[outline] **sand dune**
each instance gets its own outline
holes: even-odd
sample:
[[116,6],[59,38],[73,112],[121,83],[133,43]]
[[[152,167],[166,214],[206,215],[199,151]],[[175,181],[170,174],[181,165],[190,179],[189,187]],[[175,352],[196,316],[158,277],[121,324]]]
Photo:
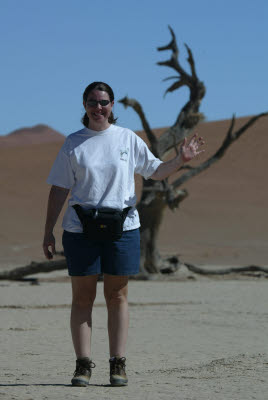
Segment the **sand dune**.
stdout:
[[65,136],[60,133],[46,125],[40,124],[33,127],[27,127],[15,130],[7,135],[0,136],[0,148],[9,147],[26,146],[34,144],[38,144],[56,142],[62,142]]
[[[159,248],[162,253],[180,254],[183,260],[200,264],[233,265],[245,265],[253,263],[267,265],[268,250],[267,246],[268,232],[267,203],[268,199],[267,178],[268,118],[263,118],[256,123],[237,143],[233,144],[222,160],[183,186],[189,191],[189,196],[181,205],[180,209],[174,214],[167,208],[159,236]],[[64,136],[48,127],[40,125],[31,129],[24,129],[0,138],[1,228],[0,236],[1,268],[9,268],[15,265],[23,265],[33,260],[44,260],[41,247],[49,187],[45,182],[54,159],[64,140]],[[195,129],[206,139],[205,153],[192,164],[197,164],[213,154],[221,143],[229,126],[230,120],[211,122],[204,122]],[[61,248],[61,216],[55,231],[59,251]],[[250,117],[245,117],[237,119],[237,127],[246,122]],[[137,193],[139,193],[141,180],[137,179]],[[157,129],[157,135],[163,130]],[[144,132],[138,132],[144,138]]]

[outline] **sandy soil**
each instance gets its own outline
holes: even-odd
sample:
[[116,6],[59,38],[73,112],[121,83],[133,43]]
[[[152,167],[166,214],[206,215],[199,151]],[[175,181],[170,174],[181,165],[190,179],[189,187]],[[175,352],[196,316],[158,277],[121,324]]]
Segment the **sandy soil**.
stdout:
[[102,282],[98,282],[98,292],[93,317],[92,357],[96,364],[89,388],[74,388],[69,384],[76,364],[69,330],[70,282],[43,282],[38,286],[22,283],[2,281],[0,294],[1,308],[1,371],[0,398],[17,400],[66,399],[139,399],[154,400],[158,399],[203,400],[213,399],[222,400],[231,400],[267,399],[268,385],[268,354],[267,339],[268,319],[267,306],[268,300],[267,281],[243,280],[216,281],[203,278],[197,281],[175,282],[130,282],[130,326],[127,355],[128,387],[114,388],[109,386],[107,331],[106,326],[106,311],[102,291]]

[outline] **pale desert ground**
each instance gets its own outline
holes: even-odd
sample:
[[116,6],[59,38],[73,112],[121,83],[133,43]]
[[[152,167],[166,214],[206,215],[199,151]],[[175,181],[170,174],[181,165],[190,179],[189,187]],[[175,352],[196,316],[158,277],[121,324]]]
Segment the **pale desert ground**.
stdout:
[[[243,277],[213,278],[194,276],[182,267],[173,281],[131,281],[129,290],[130,312],[130,326],[127,355],[129,386],[124,388],[109,387],[106,313],[102,291],[102,282],[98,283],[98,293],[93,318],[93,359],[96,364],[89,388],[71,388],[70,381],[74,368],[74,357],[69,330],[69,312],[71,300],[70,283],[65,271],[58,271],[48,274],[40,274],[40,285],[32,285],[28,282],[0,281],[1,325],[1,372],[0,395],[3,399],[39,400],[44,399],[180,399],[184,400],[223,399],[242,400],[253,399],[268,400],[268,348],[267,339],[268,317],[267,307],[268,301],[267,278]],[[225,157],[214,166],[183,186],[189,191],[189,196],[175,214],[167,210],[160,230],[158,245],[162,254],[178,254],[181,261],[207,267],[257,265],[268,266],[267,170],[268,118],[260,121],[236,143],[229,150]],[[45,261],[41,247],[49,186],[45,181],[52,163],[63,141],[62,135],[42,126],[30,131],[26,129],[0,139],[1,219],[0,246],[0,268],[3,270],[25,265],[33,261]],[[215,152],[229,125],[229,121],[202,123],[197,130],[206,140],[206,153],[200,158],[199,162]],[[57,250],[61,250],[61,229],[59,221],[56,230]],[[247,117],[238,119],[238,125],[247,121]],[[137,179],[137,193],[140,193],[140,181]]]
[[121,399],[161,400],[165,399],[194,400],[248,400],[253,399],[266,400],[268,391],[268,349],[267,341],[268,319],[267,305],[268,301],[267,280],[213,280],[201,278],[196,281],[170,282],[131,281],[129,291],[130,313],[130,325],[127,354],[128,387],[116,388],[109,387],[109,373],[105,307],[102,292],[102,283],[98,282],[98,294],[93,315],[92,357],[96,365],[88,388],[73,388],[69,383],[76,365],[69,330],[70,286],[68,282],[43,282],[38,286],[33,286],[28,283],[12,283],[1,281],[1,371],[0,398],[17,400],[72,399],[112,400]]

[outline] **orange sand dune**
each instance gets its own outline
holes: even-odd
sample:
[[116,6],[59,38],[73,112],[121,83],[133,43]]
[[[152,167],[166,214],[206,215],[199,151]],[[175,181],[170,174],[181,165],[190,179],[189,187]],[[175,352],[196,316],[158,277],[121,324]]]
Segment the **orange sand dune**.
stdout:
[[[159,248],[162,253],[179,254],[182,260],[200,264],[235,265],[259,264],[267,265],[268,251],[267,247],[268,231],[267,205],[268,201],[267,176],[268,118],[262,118],[235,143],[230,147],[224,158],[210,168],[181,187],[189,191],[189,196],[181,205],[180,209],[174,213],[167,209],[159,235]],[[29,130],[25,130],[0,138],[1,225],[0,240],[0,268],[9,268],[16,265],[23,265],[33,260],[38,261],[45,260],[42,251],[42,241],[49,187],[45,182],[54,159],[64,140],[64,136],[41,125]],[[193,164],[201,162],[214,153],[220,145],[230,124],[229,120],[211,122],[205,122],[199,125],[196,130],[206,140],[205,151]],[[61,216],[55,231],[58,250],[61,250]],[[250,118],[244,117],[237,120],[236,126],[240,126]],[[137,193],[140,193],[141,180],[137,179]],[[145,139],[144,132],[138,133]],[[163,130],[157,129],[157,134]]]
[[56,141],[62,142],[65,137],[60,133],[46,125],[41,124],[33,127],[27,127],[16,130],[4,136],[0,136],[0,148],[6,147],[27,146],[33,144],[39,144],[43,143],[58,142]]

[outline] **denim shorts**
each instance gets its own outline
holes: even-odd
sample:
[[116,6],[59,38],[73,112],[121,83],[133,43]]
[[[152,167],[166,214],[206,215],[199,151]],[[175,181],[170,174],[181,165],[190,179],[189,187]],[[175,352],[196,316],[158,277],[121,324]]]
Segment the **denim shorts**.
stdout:
[[68,272],[70,276],[86,276],[104,273],[112,275],[134,275],[139,272],[140,256],[140,233],[139,228],[134,230],[124,231],[122,237],[116,241],[105,241],[107,242],[94,241],[87,239],[83,233],[75,233],[63,230],[62,242],[66,259],[67,260]]

